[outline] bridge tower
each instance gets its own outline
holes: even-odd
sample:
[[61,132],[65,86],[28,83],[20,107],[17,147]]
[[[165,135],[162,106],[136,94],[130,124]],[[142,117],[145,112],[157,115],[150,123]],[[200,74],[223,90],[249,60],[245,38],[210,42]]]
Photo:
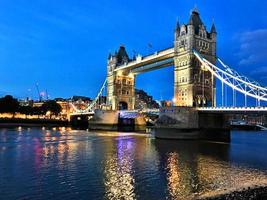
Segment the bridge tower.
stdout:
[[121,67],[131,61],[126,51],[124,46],[120,46],[119,50],[113,55],[109,55],[107,69],[107,103],[112,106],[112,110],[130,110],[134,109],[135,95],[135,87],[134,89],[135,82],[135,78],[133,74],[132,74],[127,70],[123,70],[115,71],[116,68]]
[[210,106],[215,106],[216,99],[215,98],[216,94],[215,87],[215,81],[211,73],[201,66],[201,63],[197,61],[197,60],[193,54],[193,49],[194,49],[201,53],[203,57],[204,57],[212,63],[215,64],[216,60],[216,37],[217,35],[214,23],[213,23],[210,31],[207,31],[206,27],[201,20],[200,15],[196,8],[192,10],[190,18],[188,24],[180,25],[177,21],[175,32],[174,49],[175,53],[174,60],[174,104],[177,106],[187,106],[191,107]]

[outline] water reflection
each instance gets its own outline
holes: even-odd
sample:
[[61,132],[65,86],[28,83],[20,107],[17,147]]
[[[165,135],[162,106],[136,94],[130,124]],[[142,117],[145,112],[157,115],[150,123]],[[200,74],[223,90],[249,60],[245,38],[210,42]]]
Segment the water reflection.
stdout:
[[185,196],[183,190],[180,189],[185,189],[184,185],[182,185],[182,178],[180,173],[181,169],[179,169],[178,158],[178,154],[176,153],[170,153],[167,162],[167,172],[168,188],[169,192],[172,197],[181,197],[181,198]]
[[[238,190],[256,185],[267,185],[267,174],[258,170],[236,165],[230,162],[229,161],[229,146],[221,144],[221,145],[209,143],[194,142],[186,141],[188,142],[156,141],[156,146],[162,157],[161,160],[165,160],[164,166],[166,170],[167,188],[169,195],[169,199],[195,199],[195,198],[212,196],[228,192],[232,190]],[[216,147],[216,151],[213,151],[214,147]]]
[[56,131],[49,129],[22,128],[19,132],[17,129],[0,129],[0,199],[85,199],[151,199],[155,200],[168,199],[195,199],[201,197],[211,196],[232,190],[255,185],[267,184],[266,165],[266,156],[267,134],[253,135],[247,139],[248,135],[236,135],[232,141],[231,145],[215,143],[186,141],[158,140],[146,135],[127,133],[117,133],[103,132],[99,133],[69,130],[64,128]]
[[134,140],[131,138],[122,138],[124,137],[118,139],[115,151],[111,154],[108,154],[105,163],[104,178],[106,190],[106,199],[121,199],[130,200],[135,199],[134,186],[135,181],[133,177],[133,162]]

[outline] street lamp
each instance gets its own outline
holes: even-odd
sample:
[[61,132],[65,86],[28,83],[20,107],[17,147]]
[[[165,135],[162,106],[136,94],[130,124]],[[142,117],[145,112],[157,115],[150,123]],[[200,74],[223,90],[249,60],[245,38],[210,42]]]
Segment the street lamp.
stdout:
[[174,107],[176,104],[177,98],[176,100],[175,96],[172,100]]

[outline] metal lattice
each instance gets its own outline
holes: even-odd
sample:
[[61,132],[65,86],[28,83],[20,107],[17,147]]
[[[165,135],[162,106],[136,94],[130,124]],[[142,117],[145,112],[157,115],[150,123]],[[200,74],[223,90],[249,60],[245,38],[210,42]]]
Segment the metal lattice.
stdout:
[[223,63],[221,59],[217,59],[222,65],[225,69],[222,69],[216,66],[210,62],[197,52],[197,51],[193,50],[193,52],[196,57],[204,67],[208,70],[217,78],[223,83],[227,85],[231,88],[236,91],[238,91],[246,96],[249,96],[255,99],[259,102],[260,101],[266,101],[267,103],[267,88],[262,86],[258,83],[254,81],[249,80],[248,78],[240,74]]
[[86,109],[80,109],[75,106],[73,102],[70,102],[70,104],[74,110],[75,113],[83,114],[85,113],[92,112],[98,101],[106,86],[107,80],[106,78],[104,82],[105,83],[103,83],[101,88],[98,93],[95,99],[89,104],[88,103]]

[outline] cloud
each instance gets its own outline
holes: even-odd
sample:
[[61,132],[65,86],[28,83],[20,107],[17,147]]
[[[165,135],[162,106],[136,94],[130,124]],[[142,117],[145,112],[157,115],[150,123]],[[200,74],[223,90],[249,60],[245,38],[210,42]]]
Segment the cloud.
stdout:
[[254,78],[253,79],[258,81],[259,82],[263,83],[263,85],[266,85],[267,77],[267,66],[263,67],[254,68],[250,73],[250,77]]
[[264,74],[265,76],[267,73],[267,67],[260,67],[258,68],[253,70],[250,74],[254,76],[260,75]]
[[239,35],[240,41],[240,49],[239,55],[241,59],[239,63],[241,65],[249,65],[262,63],[266,63],[267,53],[267,29],[260,29],[256,30],[242,33]]

